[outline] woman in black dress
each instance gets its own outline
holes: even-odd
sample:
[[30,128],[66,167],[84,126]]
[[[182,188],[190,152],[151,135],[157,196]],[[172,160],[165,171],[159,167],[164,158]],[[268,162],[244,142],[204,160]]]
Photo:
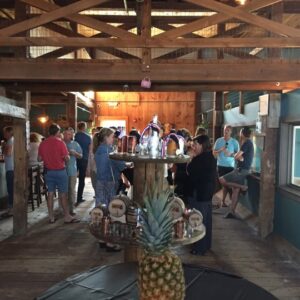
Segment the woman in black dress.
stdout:
[[197,255],[204,255],[206,251],[211,248],[212,232],[212,198],[215,190],[216,172],[216,161],[212,153],[212,147],[208,135],[202,135],[193,138],[194,145],[194,149],[191,162],[187,166],[187,171],[189,179],[190,188],[189,201],[190,207],[199,210],[203,216],[203,223],[206,228],[206,234],[203,239],[193,244],[193,247],[191,253]]

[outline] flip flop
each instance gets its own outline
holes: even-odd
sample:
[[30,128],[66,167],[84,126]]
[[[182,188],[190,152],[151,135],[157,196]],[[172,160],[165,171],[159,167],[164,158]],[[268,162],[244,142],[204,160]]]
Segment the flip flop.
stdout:
[[70,221],[64,221],[64,224],[70,224],[74,223],[78,223],[81,221],[78,219],[74,218]]

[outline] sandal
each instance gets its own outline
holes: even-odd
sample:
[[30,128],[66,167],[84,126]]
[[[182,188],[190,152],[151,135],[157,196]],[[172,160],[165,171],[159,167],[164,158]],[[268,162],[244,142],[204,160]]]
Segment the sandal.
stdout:
[[69,221],[64,221],[64,224],[70,224],[74,223],[78,223],[81,221],[78,219],[74,218]]

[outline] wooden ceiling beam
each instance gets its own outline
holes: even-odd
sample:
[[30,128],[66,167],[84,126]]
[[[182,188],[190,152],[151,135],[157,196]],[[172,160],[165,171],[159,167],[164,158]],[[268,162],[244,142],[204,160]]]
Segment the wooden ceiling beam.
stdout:
[[[125,38],[136,38],[136,35],[127,31],[123,30],[119,28],[98,20],[92,17],[87,16],[78,14],[70,14],[62,16],[71,21],[81,24],[99,31],[104,32],[116,37]],[[46,15],[61,9],[60,7],[52,3],[47,2],[39,0],[21,0],[31,5],[47,12]],[[109,0],[97,0],[104,2]],[[85,1],[89,1],[87,0],[83,0],[79,2]],[[48,22],[44,22],[44,24]]]
[[[166,23],[169,24],[183,24],[191,22],[199,19],[199,16],[171,16],[167,15],[165,16],[152,16],[153,25],[154,24]],[[93,18],[103,22],[110,23],[127,23],[136,24],[136,22],[137,16],[131,15],[93,15]],[[34,17],[39,16],[42,14],[29,14],[28,17]],[[57,20],[58,21],[65,21],[65,17]]]
[[[281,23],[276,22],[259,16],[246,11],[240,7],[234,8],[230,6],[214,0],[185,0],[194,4],[198,4],[225,14],[232,18],[238,19],[251,24],[265,29],[271,32],[281,35],[289,37],[300,37],[300,30],[286,25]],[[260,2],[263,0],[257,0]],[[279,1],[274,2],[273,4]]]
[[[277,60],[260,60],[256,62],[252,60],[235,60],[231,61],[223,60],[185,60],[170,62],[166,61],[152,62],[149,76],[154,84],[155,82],[166,83],[195,83],[204,82],[241,81],[245,82],[274,81],[279,82],[300,80],[300,60],[284,61],[276,59]],[[49,60],[5,59],[0,59],[0,80],[4,82],[7,81],[61,81],[82,82],[96,81],[109,83],[116,82],[139,82],[146,74],[140,69],[140,63],[132,61],[122,61],[76,60]]]
[[[179,27],[155,36],[155,38],[160,39],[164,39],[168,38],[172,39],[183,36],[186,34],[199,30],[206,28],[210,26],[230,20],[233,17],[223,13],[219,13],[214,15],[200,19]],[[247,3],[249,4],[239,7],[239,10],[247,12],[252,12],[269,6],[275,3],[282,1],[283,0],[258,0]],[[199,4],[200,0],[196,2]]]
[[[81,49],[77,47],[64,47],[44,54],[38,57],[39,58],[54,58],[63,56],[75,51],[76,50]],[[102,48],[101,51],[115,56],[116,57],[124,59],[135,59],[139,58],[135,56],[128,53],[111,47],[112,48]],[[53,23],[48,23],[50,24],[45,24],[44,26],[56,32],[66,35],[70,37],[74,36],[78,36],[83,37],[83,35],[72,31]],[[95,38],[99,38],[108,37],[109,35],[105,33],[99,33],[91,37]],[[133,27],[126,25],[128,24],[123,24],[119,26],[119,27],[125,30],[133,29],[131,28]]]
[[[165,54],[155,58],[156,59],[175,59],[184,56],[196,50],[194,49],[184,48],[181,48],[174,50]],[[244,29],[250,25],[248,25],[242,24],[237,27],[228,30],[223,33],[222,34],[223,38],[225,36],[230,36],[234,34],[238,34],[241,30],[246,30]],[[191,33],[184,36],[187,38],[205,38],[203,37],[193,33]],[[159,28],[163,30],[170,30],[170,28],[174,28],[173,26],[169,25],[163,25],[159,27]],[[215,36],[211,37],[212,38],[216,38],[220,35],[216,34]],[[229,50],[231,49],[228,50],[232,53],[234,52]],[[248,56],[251,56],[248,54],[247,52]],[[231,54],[231,55],[235,56],[232,54]]]
[[66,47],[79,47],[77,48],[94,47],[137,48],[219,48],[226,48],[224,47],[233,48],[249,47],[266,48],[300,48],[300,38],[277,38],[273,37],[261,38],[232,38],[228,37],[220,38],[188,38],[171,40],[173,39],[160,40],[153,38],[144,40],[140,39],[123,39],[101,38],[86,38],[52,37],[0,37],[0,42],[1,46],[12,46],[16,47],[29,46],[43,46]]
[[[20,22],[0,30],[0,36],[11,36],[42,25],[56,20],[63,17],[74,14],[76,13],[95,6],[107,1],[109,0],[84,0],[73,3],[67,6],[61,7],[57,7],[57,9],[34,18],[28,19],[24,21]],[[25,3],[30,4],[25,0],[21,0]],[[43,2],[45,1],[38,0],[38,2]]]
[[[300,82],[252,82],[246,83],[237,81],[229,83],[224,82],[216,83],[207,83],[205,82],[196,84],[192,83],[177,84],[153,83],[150,91],[194,91],[273,91],[292,90],[300,88]],[[58,82],[56,83],[46,83],[36,82],[28,83],[24,82],[8,83],[4,84],[7,90],[22,91],[30,90],[33,93],[45,93],[45,94],[62,91],[66,92],[73,91],[87,91],[91,90],[96,91],[124,91],[124,85],[120,83],[101,83],[97,82],[85,83],[87,82],[67,83]],[[145,92],[145,90],[141,88],[140,83],[132,83],[128,85],[129,91],[141,91]]]
[[[202,11],[212,11],[203,7],[199,8],[199,6],[190,3],[180,2],[176,2],[171,4],[166,1],[152,1],[152,7],[154,10],[173,11],[180,11],[193,12],[201,10]],[[283,0],[284,4],[284,13],[295,14],[300,13],[300,8],[298,0]],[[109,9],[124,9],[123,2],[118,0],[113,0],[106,3],[101,4],[100,8]],[[10,0],[0,0],[0,8],[14,8],[14,1]],[[135,9],[135,1],[128,1],[128,9]],[[59,1],[55,0],[56,4],[60,5],[63,1]],[[99,7],[98,5],[94,7]]]
[[[151,26],[152,28],[151,21],[152,21],[151,16],[151,0],[143,0],[141,8],[141,18],[142,16],[141,25],[141,38],[145,40],[150,39],[151,39]],[[147,71],[150,67],[151,57],[151,49],[147,48],[142,48],[142,60],[141,58],[142,67],[143,71]]]

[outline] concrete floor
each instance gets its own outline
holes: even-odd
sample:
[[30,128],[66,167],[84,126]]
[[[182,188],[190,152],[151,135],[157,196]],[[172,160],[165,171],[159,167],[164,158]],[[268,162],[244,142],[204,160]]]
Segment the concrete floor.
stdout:
[[[0,300],[8,299],[21,300],[33,299],[53,285],[69,276],[100,265],[122,262],[124,253],[107,253],[104,249],[99,249],[96,240],[89,232],[88,228],[89,212],[94,204],[92,199],[93,195],[89,181],[87,185],[84,197],[89,200],[76,209],[77,214],[82,218],[82,223],[64,225],[62,216],[55,224],[48,224],[45,204],[39,209],[32,213],[31,220],[31,227],[28,233],[22,237],[11,237],[0,242]],[[202,257],[196,257],[189,254],[189,247],[176,248],[176,252],[180,255],[184,263],[205,266],[237,274],[266,289],[281,300],[300,300],[300,268],[296,263],[281,256],[270,243],[259,239],[253,230],[240,220],[223,219],[224,208],[214,211],[213,218],[213,250],[208,254]],[[0,221],[1,237],[5,238],[5,232],[9,230],[9,220]]]

